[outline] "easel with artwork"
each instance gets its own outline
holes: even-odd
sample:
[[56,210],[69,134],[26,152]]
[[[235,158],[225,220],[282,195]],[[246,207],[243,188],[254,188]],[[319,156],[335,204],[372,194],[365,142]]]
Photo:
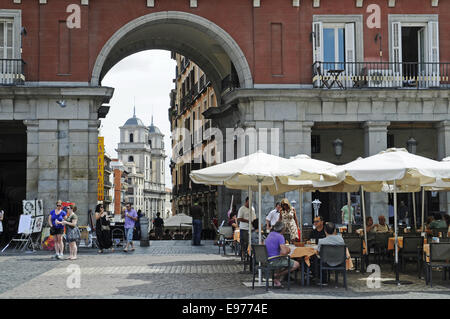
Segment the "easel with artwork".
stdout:
[[43,204],[42,200],[23,200],[23,213],[20,217],[18,229],[17,234],[17,238],[14,238],[3,248],[2,253],[13,243],[15,244],[13,249],[22,251],[28,248],[33,251],[40,246],[40,233],[41,233],[44,220],[43,208]]

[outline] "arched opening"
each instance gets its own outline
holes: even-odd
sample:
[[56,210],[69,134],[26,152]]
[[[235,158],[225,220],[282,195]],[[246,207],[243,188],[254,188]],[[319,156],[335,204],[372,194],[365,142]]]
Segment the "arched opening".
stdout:
[[217,25],[206,19],[189,13],[171,11],[148,14],[130,22],[117,31],[106,43],[98,56],[94,66],[90,85],[98,86],[107,72],[118,62],[128,56],[141,51],[153,49],[160,49],[175,52],[189,58],[203,70],[212,83],[215,91],[220,94],[224,86],[223,82],[227,79],[233,81],[233,74],[237,78],[238,86],[242,88],[253,88],[253,82],[250,69],[244,54],[232,37]]

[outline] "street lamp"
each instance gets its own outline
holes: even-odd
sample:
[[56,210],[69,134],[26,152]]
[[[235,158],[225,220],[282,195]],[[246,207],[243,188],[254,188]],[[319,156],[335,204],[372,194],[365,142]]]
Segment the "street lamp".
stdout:
[[335,152],[336,156],[339,157],[342,155],[343,149],[343,141],[340,139],[338,138],[333,141],[333,145]]
[[417,148],[417,142],[412,136],[407,142],[407,146],[408,152],[412,154],[416,154]]
[[316,199],[312,202],[313,206],[315,215],[316,218],[319,214],[319,210],[321,203],[322,202],[318,199]]

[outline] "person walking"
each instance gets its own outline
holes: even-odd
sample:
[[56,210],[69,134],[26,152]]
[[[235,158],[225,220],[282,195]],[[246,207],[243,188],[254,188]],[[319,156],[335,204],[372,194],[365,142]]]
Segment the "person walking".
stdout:
[[107,215],[102,204],[98,204],[95,211],[96,225],[96,232],[99,249],[98,253],[103,253],[105,249],[108,249],[112,247],[112,240],[109,220],[107,219]]
[[160,216],[160,214],[159,212],[155,215],[158,216],[154,219],[153,223],[155,230],[155,236],[157,240],[160,240],[162,238],[163,234],[164,221],[163,220]]
[[266,218],[266,228],[267,232],[270,232],[272,228],[279,220],[281,208],[281,206],[280,202],[277,202],[274,209],[271,211],[269,213]]
[[201,207],[199,205],[197,200],[191,208],[191,216],[193,220],[192,222],[193,226],[193,245],[195,246],[199,246],[201,245],[201,241],[202,225],[203,211]]
[[77,226],[78,216],[74,213],[77,211],[77,207],[71,204],[67,209],[67,214],[65,219],[63,223],[66,227],[66,239],[69,244],[70,256],[66,259],[73,260],[77,260],[77,241],[81,238],[79,230]]
[[128,249],[130,245],[131,247],[131,251],[135,250],[133,242],[133,235],[135,224],[138,219],[138,215],[137,213],[132,207],[131,203],[126,204],[125,217],[125,224],[124,224],[126,239],[127,243],[125,248],[123,251],[128,253]]
[[64,226],[63,222],[65,215],[66,217],[66,212],[62,208],[62,201],[58,200],[56,204],[56,208],[50,212],[48,219],[48,224],[51,226],[50,233],[54,237],[55,243],[55,258],[61,260],[63,259],[64,244],[63,243]]

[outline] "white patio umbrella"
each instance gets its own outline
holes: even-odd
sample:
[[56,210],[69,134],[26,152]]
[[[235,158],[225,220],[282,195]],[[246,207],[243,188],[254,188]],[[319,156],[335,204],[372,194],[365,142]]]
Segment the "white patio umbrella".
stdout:
[[[301,179],[310,180],[331,179],[333,175],[324,177],[320,174],[314,174],[295,165],[293,161],[259,151],[247,156],[203,169],[190,172],[190,177],[193,182],[211,185],[224,185],[225,187],[233,189],[248,190],[249,194],[249,206],[251,212],[252,202],[252,191],[257,190],[259,194],[258,203],[258,215],[259,221],[261,221],[262,211],[262,192],[276,190],[281,184],[280,177],[292,177],[301,180]],[[249,220],[249,239],[251,239],[251,220]],[[262,236],[259,232],[259,244],[262,244]],[[251,247],[251,241],[249,240],[249,246]]]
[[400,186],[404,188],[409,187],[419,187],[425,184],[435,182],[437,178],[450,178],[450,171],[439,165],[439,162],[423,157],[409,153],[404,149],[400,149],[392,148],[369,157],[351,162],[343,166],[346,172],[346,182],[350,184],[355,184],[366,185],[384,183],[392,184],[394,193],[394,214],[395,244],[396,284],[402,284],[399,280],[398,265],[398,242],[397,219],[397,187]]
[[170,217],[164,221],[164,227],[167,228],[191,228],[192,226],[192,217],[182,213],[178,214]]

